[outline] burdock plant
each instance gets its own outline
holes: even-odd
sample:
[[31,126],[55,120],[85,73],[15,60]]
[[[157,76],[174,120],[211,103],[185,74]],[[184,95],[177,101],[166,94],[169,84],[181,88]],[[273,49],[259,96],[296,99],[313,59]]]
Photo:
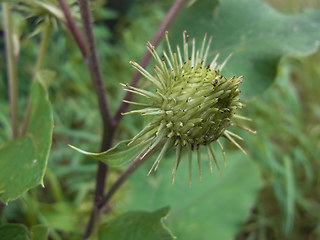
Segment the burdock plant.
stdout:
[[220,169],[212,143],[217,142],[223,154],[225,165],[226,165],[225,153],[219,138],[224,137],[245,153],[244,149],[234,140],[243,138],[226,129],[231,125],[235,125],[247,129],[234,123],[232,119],[237,118],[246,119],[234,113],[237,109],[242,107],[239,97],[240,92],[239,86],[243,79],[243,76],[227,78],[220,73],[231,55],[221,64],[217,64],[218,54],[209,63],[208,55],[212,37],[207,42],[207,36],[205,35],[200,49],[196,50],[194,38],[191,45],[192,50],[190,55],[188,37],[184,31],[183,36],[183,55],[178,45],[177,52],[173,51],[166,32],[166,40],[168,52],[163,51],[163,57],[159,56],[149,41],[147,47],[156,62],[152,74],[133,61],[129,63],[156,87],[154,92],[123,84],[124,90],[140,95],[148,99],[148,103],[126,102],[141,107],[137,110],[133,110],[124,114],[138,113],[144,116],[150,115],[154,116],[153,120],[149,123],[133,138],[129,144],[145,142],[145,146],[140,156],[142,160],[150,151],[161,150],[147,175],[157,170],[160,162],[168,151],[174,147],[176,151],[176,160],[172,172],[174,181],[176,172],[184,152],[188,155],[190,180],[191,183],[192,152],[196,150],[198,163],[201,179],[201,148],[206,148],[211,172],[213,171],[212,162],[213,159],[220,173]]

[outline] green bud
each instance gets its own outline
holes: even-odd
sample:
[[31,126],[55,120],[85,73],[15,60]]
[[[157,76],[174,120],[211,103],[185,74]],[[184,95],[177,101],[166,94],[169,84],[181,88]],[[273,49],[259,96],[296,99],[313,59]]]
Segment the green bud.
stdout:
[[[177,53],[172,51],[167,32],[166,39],[168,50],[168,55],[164,50],[162,59],[157,54],[153,45],[147,42],[147,47],[154,58],[156,62],[153,75],[148,72],[135,62],[129,63],[157,88],[155,93],[127,85],[123,85],[125,90],[148,98],[149,104],[146,105],[134,102],[129,103],[142,106],[141,109],[131,111],[123,114],[137,113],[144,115],[154,115],[154,119],[139,133],[132,139],[131,143],[137,141],[146,141],[147,145],[142,156],[143,157],[152,150],[161,149],[159,154],[148,174],[157,169],[159,163],[168,150],[175,146],[176,150],[176,162],[173,171],[173,181],[181,159],[182,151],[185,150],[189,151],[189,161],[191,165],[192,151],[197,151],[198,161],[201,177],[201,166],[200,147],[206,147],[208,155],[211,172],[212,168],[211,158],[213,159],[219,169],[218,162],[213,149],[210,144],[217,141],[224,155],[224,151],[221,144],[218,140],[221,136],[225,137],[234,144],[241,150],[245,152],[233,137],[240,139],[243,138],[225,129],[234,124],[231,120],[235,117],[242,117],[235,114],[236,109],[241,108],[242,104],[239,100],[240,89],[238,88],[243,78],[242,76],[229,78],[222,76],[220,72],[231,55],[221,64],[217,63],[218,54],[211,62],[207,62],[207,58],[212,38],[207,43],[206,34],[199,50],[195,50],[195,40],[192,41],[192,52],[189,56],[186,32],[183,32],[183,47],[184,53],[182,57],[179,46],[177,46]],[[191,170],[190,172],[190,183],[191,181]]]

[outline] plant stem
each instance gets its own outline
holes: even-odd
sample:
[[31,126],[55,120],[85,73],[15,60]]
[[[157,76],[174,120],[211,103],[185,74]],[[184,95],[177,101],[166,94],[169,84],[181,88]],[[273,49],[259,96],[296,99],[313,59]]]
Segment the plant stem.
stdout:
[[72,16],[68,4],[64,1],[66,0],[58,0],[59,3],[62,11],[63,12],[66,19],[66,25],[70,31],[76,42],[82,54],[84,59],[87,61],[87,45],[85,40],[81,32],[77,26],[76,22]]
[[[87,226],[86,230],[83,236],[83,239],[87,239],[91,234],[94,228],[94,223],[99,219],[100,215],[100,209],[97,205],[103,200],[107,171],[109,166],[100,161],[99,160],[98,167],[96,178],[95,196],[94,201],[94,205]],[[112,144],[113,137],[114,131],[112,131],[109,136],[105,135],[102,142],[101,147],[105,146],[106,150],[110,148]]]
[[[93,27],[91,13],[88,0],[79,0],[79,4],[84,30],[87,37],[88,48],[87,59],[87,63],[93,83],[97,96],[99,105],[100,113],[103,123],[103,138],[101,146],[101,151],[105,151],[111,147],[115,128],[114,127],[115,125],[114,120],[109,110],[106,94],[104,90],[104,86],[101,72],[99,64],[95,42],[93,32]],[[99,162],[97,175],[96,182],[96,186],[94,204],[90,219],[88,223],[84,238],[85,239],[91,235],[94,225],[95,220],[99,218],[100,212],[97,207],[97,203],[103,198],[106,178],[108,166],[102,162]]]
[[3,25],[5,36],[6,58],[7,64],[8,78],[9,96],[11,115],[12,139],[16,138],[19,134],[18,129],[18,85],[16,60],[14,56],[13,25],[12,17],[11,12],[11,3],[2,3],[3,15]]
[[[164,19],[153,38],[154,39],[150,42],[153,46],[157,47],[165,32],[169,27],[173,21],[174,19],[178,14],[184,4],[187,0],[176,0],[166,15]],[[123,117],[122,113],[127,111],[128,107],[129,109],[129,104],[123,101],[120,105],[114,118],[115,118],[116,124],[119,124],[121,120]],[[150,60],[151,56],[151,55],[149,51],[146,51],[140,63],[140,64],[144,69],[148,64]],[[133,76],[131,81],[130,84],[132,86],[136,86],[141,76],[140,72],[136,72]],[[125,96],[124,95],[124,100],[131,100],[132,96],[132,92],[127,92]]]

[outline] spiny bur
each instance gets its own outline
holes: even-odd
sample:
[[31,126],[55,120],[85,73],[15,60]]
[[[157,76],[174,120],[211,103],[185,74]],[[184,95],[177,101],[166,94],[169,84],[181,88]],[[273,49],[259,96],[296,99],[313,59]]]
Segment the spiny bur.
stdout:
[[160,149],[160,153],[148,173],[156,171],[165,154],[173,147],[176,149],[176,160],[172,172],[174,182],[176,172],[181,160],[183,152],[187,152],[189,163],[189,178],[191,183],[192,152],[196,151],[197,158],[201,179],[201,155],[200,148],[206,148],[211,172],[213,171],[212,160],[214,161],[220,173],[220,168],[212,143],[217,142],[223,154],[224,160],[226,166],[225,152],[219,138],[224,137],[245,153],[242,147],[236,142],[235,138],[243,140],[241,137],[226,129],[231,125],[236,125],[249,131],[254,132],[246,127],[237,125],[233,122],[234,118],[247,119],[235,114],[236,109],[243,107],[238,97],[240,93],[239,86],[243,79],[243,76],[227,78],[221,75],[221,71],[227,62],[231,55],[221,64],[217,64],[218,53],[211,62],[208,62],[208,55],[212,38],[207,41],[207,36],[205,35],[200,49],[196,50],[194,38],[191,44],[191,55],[189,51],[188,35],[183,31],[183,56],[179,47],[173,52],[166,31],[166,40],[168,52],[163,51],[163,57],[159,56],[149,41],[147,47],[156,62],[153,73],[149,73],[136,62],[131,61],[130,64],[155,86],[157,91],[153,92],[123,84],[124,90],[147,98],[149,104],[128,101],[127,102],[141,107],[137,110],[133,110],[124,114],[138,113],[144,116],[153,115],[153,120],[142,129],[129,143],[145,141],[146,145],[141,154],[141,159],[152,150]]

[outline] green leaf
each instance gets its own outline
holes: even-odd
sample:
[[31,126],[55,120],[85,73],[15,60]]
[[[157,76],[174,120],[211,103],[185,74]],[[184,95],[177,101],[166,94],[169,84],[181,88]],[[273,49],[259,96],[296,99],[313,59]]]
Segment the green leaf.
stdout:
[[52,137],[53,120],[51,106],[44,88],[40,82],[33,82],[31,89],[31,109],[29,122],[25,136],[9,142],[1,146],[0,151],[0,167],[1,171],[0,178],[0,200],[6,203],[17,198],[26,191],[31,188],[43,183],[43,178],[51,145]]
[[7,240],[29,240],[28,234],[28,230],[24,225],[18,224],[6,224],[8,225],[1,226],[0,229],[0,239]]
[[82,150],[71,145],[68,145],[71,147],[81,153],[90,156],[94,158],[110,165],[111,166],[115,166],[131,161],[136,158],[146,145],[148,142],[145,141],[137,144],[133,143],[133,144],[128,146],[129,141],[131,140],[126,140],[119,142],[117,145],[110,149],[104,152],[100,153],[93,153]]
[[[209,163],[204,160],[202,163],[202,182],[199,181],[199,176],[197,166],[196,157],[193,155],[193,175],[192,188],[189,187],[188,174],[189,174],[188,163],[182,160],[176,178],[175,183],[171,185],[171,171],[174,164],[174,157],[163,159],[156,173],[147,178],[144,176],[151,166],[145,166],[138,170],[131,178],[125,193],[129,195],[124,197],[122,202],[117,204],[122,211],[137,210],[143,209],[151,211],[167,205],[171,206],[171,213],[167,221],[168,225],[179,239],[188,240],[200,239],[204,240],[221,239],[226,240],[233,239],[247,219],[250,213],[250,209],[254,204],[261,185],[259,171],[255,164],[242,154],[238,152],[233,154],[227,153],[228,168],[223,170],[221,178],[216,170],[212,176],[209,169]],[[219,160],[220,166],[224,166],[222,156]],[[153,161],[147,163],[151,165]]]
[[171,240],[175,238],[164,224],[163,221],[167,216],[169,211],[169,207],[166,207],[161,209],[154,212],[150,212],[138,211],[125,213],[113,219],[109,222],[102,225],[99,229],[99,240],[109,239],[126,240],[165,240]]
[[[30,136],[27,136],[11,141],[1,147],[0,152],[0,167],[1,171],[0,178],[0,197],[1,201],[6,202],[18,198],[21,194],[34,185],[34,180],[32,174],[37,175],[37,160],[35,147],[31,137]],[[31,175],[28,179],[27,175]]]
[[[19,224],[7,224],[5,225],[0,227],[0,239],[3,240],[30,240],[30,235],[26,226]],[[32,240],[47,240],[48,238],[48,227],[44,225],[35,225],[37,226],[33,226],[31,230],[32,234]]]
[[244,80],[240,87],[243,91],[243,96],[248,98],[263,92],[274,80],[277,74],[277,67],[282,56],[291,55],[306,55],[316,52],[320,38],[320,10],[310,10],[297,14],[286,14],[280,13],[261,1],[257,0],[222,0],[220,4],[215,10],[211,0],[198,1],[189,8],[184,9],[179,16],[170,31],[170,35],[173,39],[175,43],[181,44],[183,30],[187,30],[190,37],[196,37],[199,46],[205,32],[213,36],[213,42],[209,57],[210,60],[219,52],[221,53],[220,62],[222,62],[230,53],[234,53],[223,70],[223,74],[227,76],[240,75],[244,75]]

